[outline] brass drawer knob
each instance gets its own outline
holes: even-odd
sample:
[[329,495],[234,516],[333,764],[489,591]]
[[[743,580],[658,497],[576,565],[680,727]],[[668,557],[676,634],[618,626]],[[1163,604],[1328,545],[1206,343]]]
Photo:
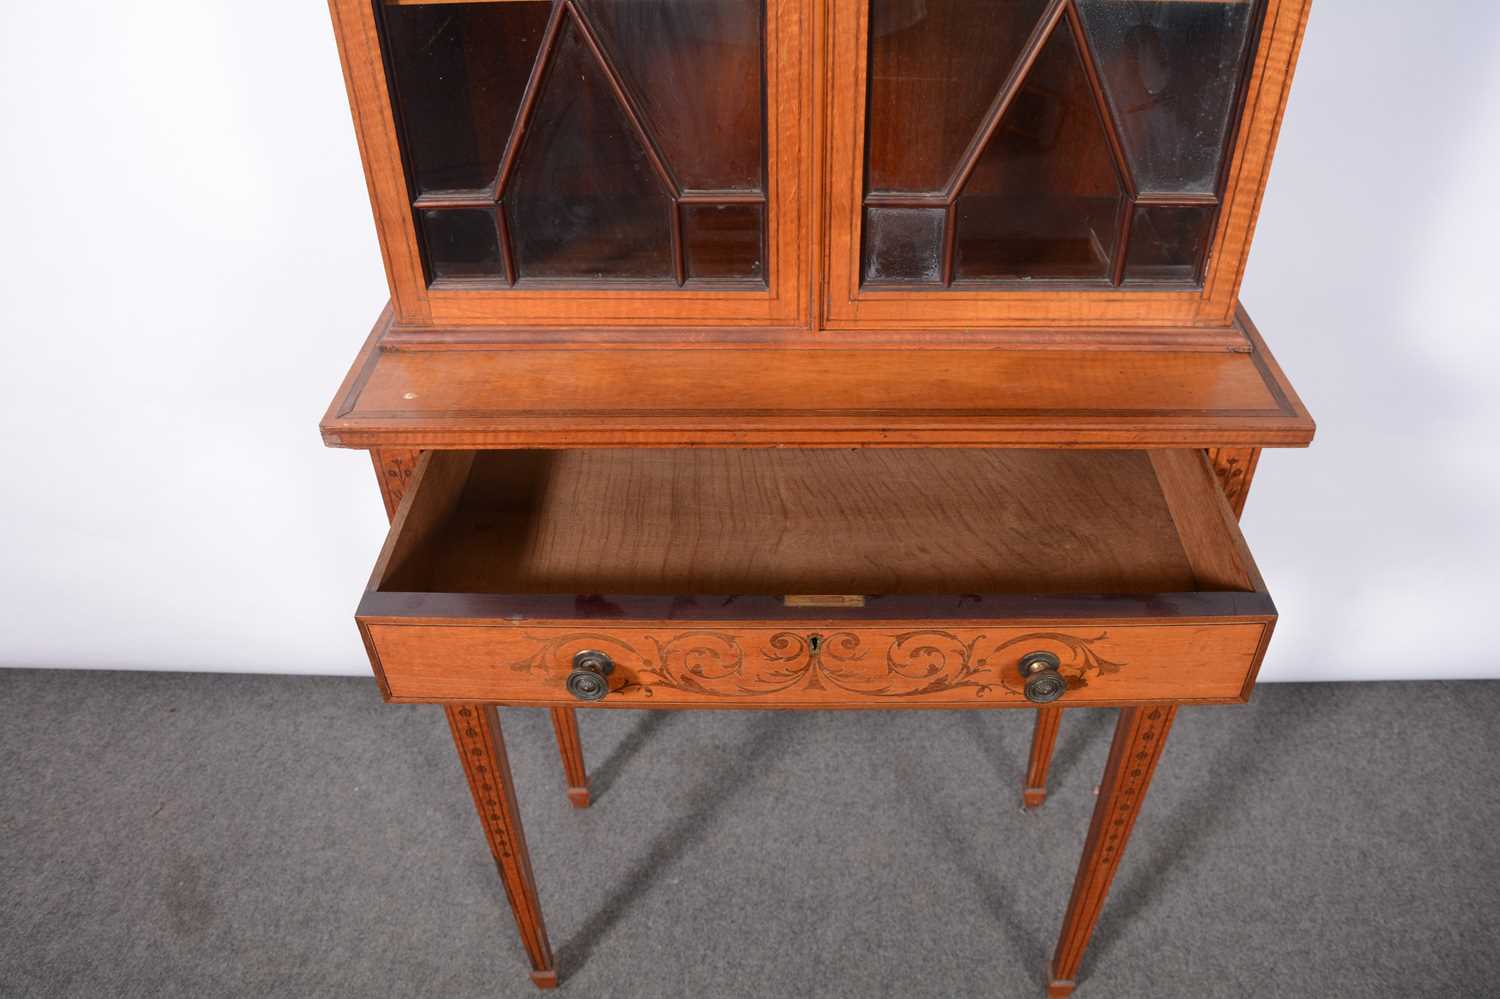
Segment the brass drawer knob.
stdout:
[[1049,703],[1060,698],[1066,692],[1066,682],[1059,672],[1060,659],[1052,653],[1043,651],[1027,653],[1020,661],[1020,671],[1024,681],[1024,694],[1029,701],[1040,704]]
[[566,681],[567,691],[577,699],[585,701],[594,701],[603,699],[609,691],[607,677],[615,667],[610,656],[602,652],[591,650],[584,650],[577,652],[573,658],[573,668]]

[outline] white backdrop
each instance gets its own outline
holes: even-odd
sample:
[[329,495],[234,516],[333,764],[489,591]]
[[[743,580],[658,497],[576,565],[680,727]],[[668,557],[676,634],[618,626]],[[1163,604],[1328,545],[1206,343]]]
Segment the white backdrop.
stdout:
[[[0,340],[0,417],[7,482],[0,494],[0,665],[366,674],[351,612],[383,535],[385,521],[366,454],[322,448],[315,424],[387,293],[326,10],[317,0],[96,0],[92,4],[6,3],[0,14],[0,176],[9,206],[0,234],[5,331]],[[1500,447],[1500,252],[1500,8],[1478,1],[1317,0],[1242,296],[1321,426],[1313,449],[1264,454],[1244,527],[1283,614],[1265,680],[1500,676],[1490,612],[1500,595]]]

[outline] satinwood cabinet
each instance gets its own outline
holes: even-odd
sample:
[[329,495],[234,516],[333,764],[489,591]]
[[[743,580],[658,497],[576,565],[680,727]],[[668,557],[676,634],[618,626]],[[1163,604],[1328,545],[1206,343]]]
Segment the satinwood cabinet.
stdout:
[[1277,613],[1236,521],[1263,447],[1309,444],[1314,424],[1239,303],[1239,287],[1310,0],[329,0],[391,295],[321,424],[327,444],[369,450],[392,522],[356,620],[385,698],[443,705],[538,986],[557,982],[495,706],[550,708],[571,801],[590,803],[576,708],[1032,708],[1037,719],[1023,800],[1041,806],[1062,708],[1118,708],[1118,725],[1047,983],[1051,995],[1068,994],[1179,704],[1240,704],[1250,695]]

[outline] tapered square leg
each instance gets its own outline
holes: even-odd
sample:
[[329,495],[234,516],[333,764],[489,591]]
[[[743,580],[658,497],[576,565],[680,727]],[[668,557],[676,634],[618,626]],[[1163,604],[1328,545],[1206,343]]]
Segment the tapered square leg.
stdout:
[[1175,715],[1176,705],[1123,708],[1119,717],[1079,867],[1051,967],[1048,996],[1065,997],[1073,990],[1084,954],[1137,817]]
[[577,723],[575,709],[566,707],[549,709],[566,777],[568,798],[575,807],[584,808],[590,804],[588,781]]
[[532,967],[532,980],[540,989],[557,986],[556,970],[543,920],[497,712],[493,706],[474,704],[444,705],[450,729],[522,940]]
[[1048,774],[1063,709],[1059,707],[1041,707],[1036,710],[1036,714],[1025,786],[1023,790],[1023,801],[1026,808],[1039,807],[1045,801]]

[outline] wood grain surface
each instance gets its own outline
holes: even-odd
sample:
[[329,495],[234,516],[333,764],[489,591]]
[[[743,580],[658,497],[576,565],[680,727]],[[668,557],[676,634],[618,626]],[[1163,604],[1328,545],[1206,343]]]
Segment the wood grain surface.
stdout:
[[494,707],[477,704],[454,704],[445,708],[452,736],[482,824],[532,969],[532,981],[540,988],[556,987],[557,976],[542,914],[499,719]]
[[567,783],[567,796],[575,807],[583,808],[590,804],[590,794],[587,775],[575,711],[571,708],[560,707],[551,709],[550,713]]
[[493,447],[828,446],[1203,447],[1305,445],[1313,436],[1313,422],[1244,314],[1238,318],[1250,350],[1072,349],[1012,349],[959,340],[850,343],[827,338],[755,343],[708,339],[694,343],[566,342],[383,347],[392,317],[387,311],[323,420],[324,440],[334,446],[425,448]]
[[1037,709],[1029,755],[1025,785],[1023,791],[1023,802],[1026,808],[1039,807],[1044,803],[1047,791],[1047,780],[1054,748],[1060,725],[1063,709],[1055,706],[1045,706]]
[[1126,708],[1120,713],[1073,888],[1051,966],[1048,995],[1053,998],[1072,994],[1085,949],[1093,933],[1113,879],[1144,802],[1155,767],[1159,761],[1176,712],[1176,705]]
[[[543,622],[516,624],[494,621],[449,625],[371,621],[367,625],[390,686],[391,700],[403,702],[479,701],[512,705],[647,708],[983,708],[1028,707],[1018,663],[1027,652],[1050,651],[1059,656],[1068,689],[1057,704],[1103,706],[1148,702],[1243,703],[1247,679],[1256,667],[1269,621],[1159,623],[1150,625],[1088,624],[1013,625],[994,620],[947,626],[898,621],[882,626],[770,628],[734,622],[687,627],[669,621],[626,625]],[[586,650],[604,651],[616,664],[604,700],[579,703],[564,688],[574,654]]]
[[[404,525],[381,590],[499,593],[762,594],[1095,593],[1183,592],[1199,588],[1147,452],[1086,452],[1019,450],[922,450],[665,449],[434,453],[419,502]],[[1202,471],[1204,485],[1216,495],[1211,476]]]
[[673,449],[423,453],[374,570],[358,617],[390,699],[570,705],[564,685],[575,652],[597,648],[617,659],[606,705],[868,706],[1025,705],[1016,665],[1031,646],[1056,652],[1066,665],[1069,704],[1171,699],[1237,702],[1245,697],[1276,615],[1203,452],[980,450],[818,450]]

